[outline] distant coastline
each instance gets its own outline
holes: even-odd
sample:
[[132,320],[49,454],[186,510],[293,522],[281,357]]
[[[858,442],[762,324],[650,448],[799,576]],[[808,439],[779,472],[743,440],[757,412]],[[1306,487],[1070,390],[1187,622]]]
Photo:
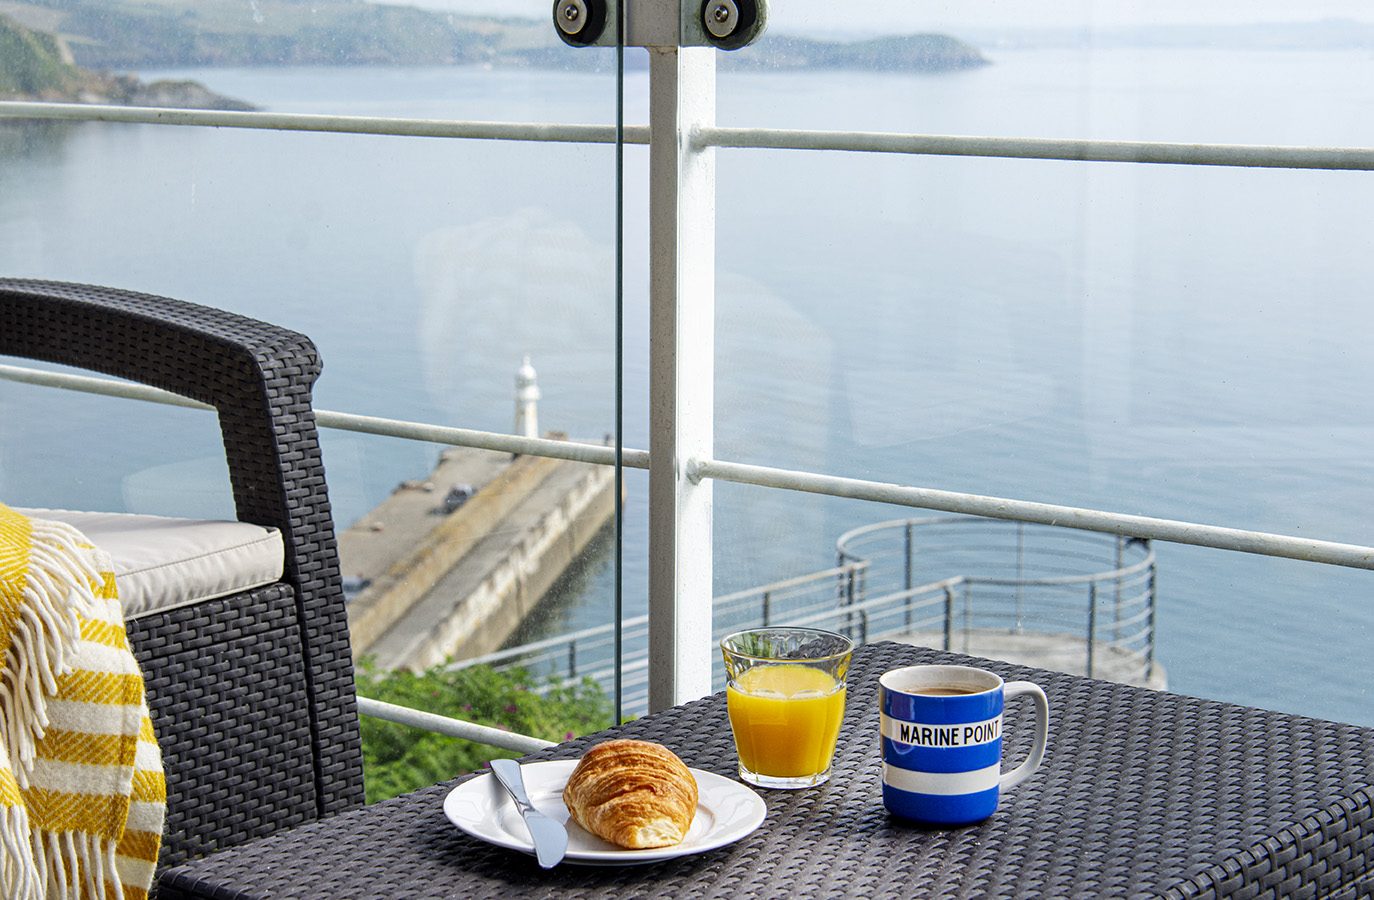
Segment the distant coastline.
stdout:
[[[227,110],[252,110],[251,103],[219,95],[195,81],[143,82],[136,71],[218,67],[467,65],[574,70],[607,69],[613,62],[608,52],[570,50],[555,37],[551,23],[525,19],[445,15],[409,7],[373,4],[354,0],[318,0],[308,5],[290,0],[256,0],[250,17],[239,4],[186,1],[178,10],[159,0],[0,0],[0,99],[54,101]],[[722,68],[779,71],[855,70],[859,71],[937,73],[977,68],[991,64],[977,48],[947,34],[915,34],[836,43],[786,35],[768,35],[747,50],[720,54]],[[632,67],[643,63],[638,53],[628,60]]]
[[[411,7],[368,3],[357,0],[254,0],[250,10],[242,3],[147,0],[0,0],[0,16],[8,16],[12,23],[57,44],[70,63],[89,71],[124,72],[216,67],[323,66],[430,66],[474,64],[496,67],[582,69],[607,67],[610,54],[593,50],[575,51],[560,43],[549,20],[445,14]],[[851,69],[871,71],[938,72],[966,69],[990,64],[977,48],[946,34],[918,34],[843,42],[770,34],[743,51],[721,54],[722,67],[761,69]]]

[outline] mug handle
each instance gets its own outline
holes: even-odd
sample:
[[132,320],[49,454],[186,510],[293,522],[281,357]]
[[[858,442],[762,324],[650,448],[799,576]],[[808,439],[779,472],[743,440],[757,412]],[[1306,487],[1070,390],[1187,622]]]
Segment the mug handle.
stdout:
[[1046,748],[1048,736],[1048,703],[1046,695],[1038,685],[1024,681],[1007,683],[1004,687],[1004,703],[1017,696],[1028,695],[1034,700],[1036,711],[1036,732],[1033,745],[1026,760],[1011,771],[1001,775],[999,781],[999,789],[1005,791],[1017,785],[1033,774],[1041,764]]

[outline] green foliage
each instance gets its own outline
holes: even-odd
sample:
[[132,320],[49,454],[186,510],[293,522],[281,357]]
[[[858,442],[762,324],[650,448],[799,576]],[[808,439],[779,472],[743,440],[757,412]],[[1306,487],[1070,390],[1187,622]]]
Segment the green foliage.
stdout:
[[65,91],[80,82],[79,72],[63,62],[53,36],[31,31],[0,15],[0,94],[40,96],[49,93]]
[[[359,695],[557,742],[610,726],[613,713],[609,698],[591,679],[565,684],[555,679],[540,682],[521,669],[497,672],[483,665],[449,672],[437,667],[419,676],[406,671],[380,672],[365,660],[356,675]],[[518,755],[497,748],[427,732],[366,716],[361,719],[367,798],[372,803],[477,770],[490,758]]]

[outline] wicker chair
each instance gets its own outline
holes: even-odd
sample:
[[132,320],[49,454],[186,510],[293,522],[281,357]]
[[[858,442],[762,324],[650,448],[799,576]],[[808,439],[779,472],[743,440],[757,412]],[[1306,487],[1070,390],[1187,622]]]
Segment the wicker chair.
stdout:
[[147,384],[212,405],[218,412],[239,520],[280,529],[285,547],[284,575],[276,584],[130,621],[129,637],[143,669],[167,773],[168,813],[159,869],[360,805],[363,801],[362,762],[347,625],[336,546],[310,397],[321,364],[313,344],[303,335],[232,314],[175,300],[107,288],[48,282],[0,279],[0,354],[77,366]]

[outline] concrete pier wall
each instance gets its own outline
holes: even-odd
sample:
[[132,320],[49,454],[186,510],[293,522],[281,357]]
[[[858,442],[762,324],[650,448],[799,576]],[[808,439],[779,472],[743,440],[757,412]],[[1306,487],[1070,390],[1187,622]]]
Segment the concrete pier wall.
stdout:
[[[503,553],[493,558],[487,573],[461,601],[453,604],[444,618],[433,625],[431,630],[409,646],[403,660],[395,663],[418,671],[451,658],[473,657],[499,649],[533,611],[550,588],[613,515],[613,470],[598,466],[585,466],[586,470],[571,488],[547,504],[545,514],[535,523],[521,531],[521,537]],[[568,463],[564,465],[581,467],[586,464]]]
[[[483,450],[446,450],[430,479],[405,485],[339,537],[345,576],[367,585],[350,602],[350,623],[355,657],[371,656],[380,667],[420,670],[452,658],[491,652],[507,640],[614,513],[614,472],[608,467],[535,457],[512,457]],[[472,485],[477,493],[450,514],[435,511],[453,484]]]

